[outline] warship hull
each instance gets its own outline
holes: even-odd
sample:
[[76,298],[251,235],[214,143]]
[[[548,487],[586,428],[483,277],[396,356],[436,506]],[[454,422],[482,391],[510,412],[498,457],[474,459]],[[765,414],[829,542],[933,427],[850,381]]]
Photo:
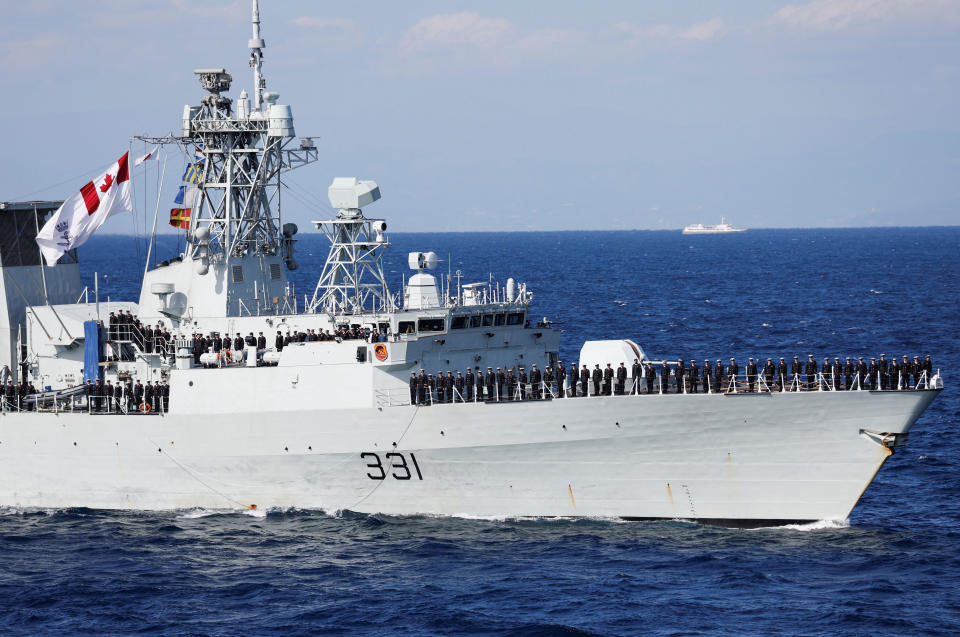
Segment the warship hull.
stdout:
[[231,413],[228,405],[217,414],[191,415],[173,413],[140,417],[75,413],[4,413],[0,419],[0,505],[27,508],[81,507],[137,510],[291,508],[394,514],[493,517],[584,517],[691,520],[746,526],[803,521],[845,520],[876,474],[939,390],[726,394],[677,394],[573,398],[519,402],[450,404],[359,409]]

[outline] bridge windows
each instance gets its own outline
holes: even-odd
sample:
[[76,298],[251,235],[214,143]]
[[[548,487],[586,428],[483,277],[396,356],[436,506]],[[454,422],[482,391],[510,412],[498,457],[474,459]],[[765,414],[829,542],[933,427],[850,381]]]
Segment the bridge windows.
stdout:
[[507,325],[523,325],[524,321],[524,312],[508,313],[507,316]]
[[470,327],[472,328],[476,328],[481,326],[481,315],[474,315],[469,317]]
[[451,330],[459,329],[463,329],[467,327],[468,316],[453,316],[451,319]]
[[423,332],[437,332],[444,331],[445,327],[445,322],[443,318],[422,318],[418,320],[418,331]]
[[416,325],[414,321],[399,321],[398,326],[398,333],[403,334],[416,334]]

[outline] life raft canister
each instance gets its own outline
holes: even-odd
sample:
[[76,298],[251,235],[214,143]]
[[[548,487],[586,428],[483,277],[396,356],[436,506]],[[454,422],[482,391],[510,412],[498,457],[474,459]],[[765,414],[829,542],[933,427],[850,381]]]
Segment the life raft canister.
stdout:
[[388,356],[388,350],[386,345],[382,343],[379,343],[374,346],[374,354],[377,360],[381,362],[387,360]]

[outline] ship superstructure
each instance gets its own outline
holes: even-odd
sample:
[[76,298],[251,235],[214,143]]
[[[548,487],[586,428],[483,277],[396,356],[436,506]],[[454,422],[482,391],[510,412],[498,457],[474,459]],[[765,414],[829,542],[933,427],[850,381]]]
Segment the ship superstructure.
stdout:
[[[332,244],[312,297],[299,304],[286,275],[298,267],[294,249],[298,228],[280,217],[281,174],[317,160],[312,138],[295,139],[292,109],[265,87],[258,3],[254,0],[250,57],[255,87],[234,101],[226,95],[234,78],[222,67],[194,71],[206,93],[199,105],[184,106],[181,135],[172,140],[194,159],[185,179],[193,190],[178,217],[187,237],[184,252],[146,268],[138,302],[100,302],[83,295],[73,253],[51,268],[28,263],[44,281],[43,293],[7,295],[10,319],[8,376],[35,386],[29,394],[5,395],[0,420],[0,505],[35,507],[77,506],[136,509],[292,507],[410,514],[683,518],[748,525],[846,517],[883,463],[942,386],[932,370],[886,387],[858,374],[855,387],[839,388],[835,374],[769,382],[729,374],[697,391],[683,382],[673,393],[642,348],[629,339],[584,343],[574,370],[560,366],[558,329],[530,317],[533,292],[517,281],[446,284],[435,275],[438,257],[429,249],[408,254],[411,273],[400,292],[391,292],[380,263],[390,244],[385,220],[363,214],[382,196],[375,181],[337,177],[327,191],[335,215],[314,224]],[[12,215],[28,209],[35,227],[52,208],[11,207]],[[22,286],[26,275],[10,275],[6,245],[1,246],[5,280]],[[624,379],[602,366],[623,361],[637,364]]]

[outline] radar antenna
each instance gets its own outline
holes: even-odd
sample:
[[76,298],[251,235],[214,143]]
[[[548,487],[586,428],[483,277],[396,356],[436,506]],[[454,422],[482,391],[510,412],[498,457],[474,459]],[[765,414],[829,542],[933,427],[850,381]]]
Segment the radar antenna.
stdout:
[[364,217],[361,208],[381,198],[379,188],[374,181],[360,181],[355,178],[335,178],[328,190],[329,203],[339,211],[335,219],[312,222],[331,240],[331,246],[312,300],[307,308],[307,312],[328,312],[334,314],[360,314],[370,311],[390,311],[393,307],[381,260],[382,253],[390,244],[385,235],[387,224],[383,219],[368,219]]

